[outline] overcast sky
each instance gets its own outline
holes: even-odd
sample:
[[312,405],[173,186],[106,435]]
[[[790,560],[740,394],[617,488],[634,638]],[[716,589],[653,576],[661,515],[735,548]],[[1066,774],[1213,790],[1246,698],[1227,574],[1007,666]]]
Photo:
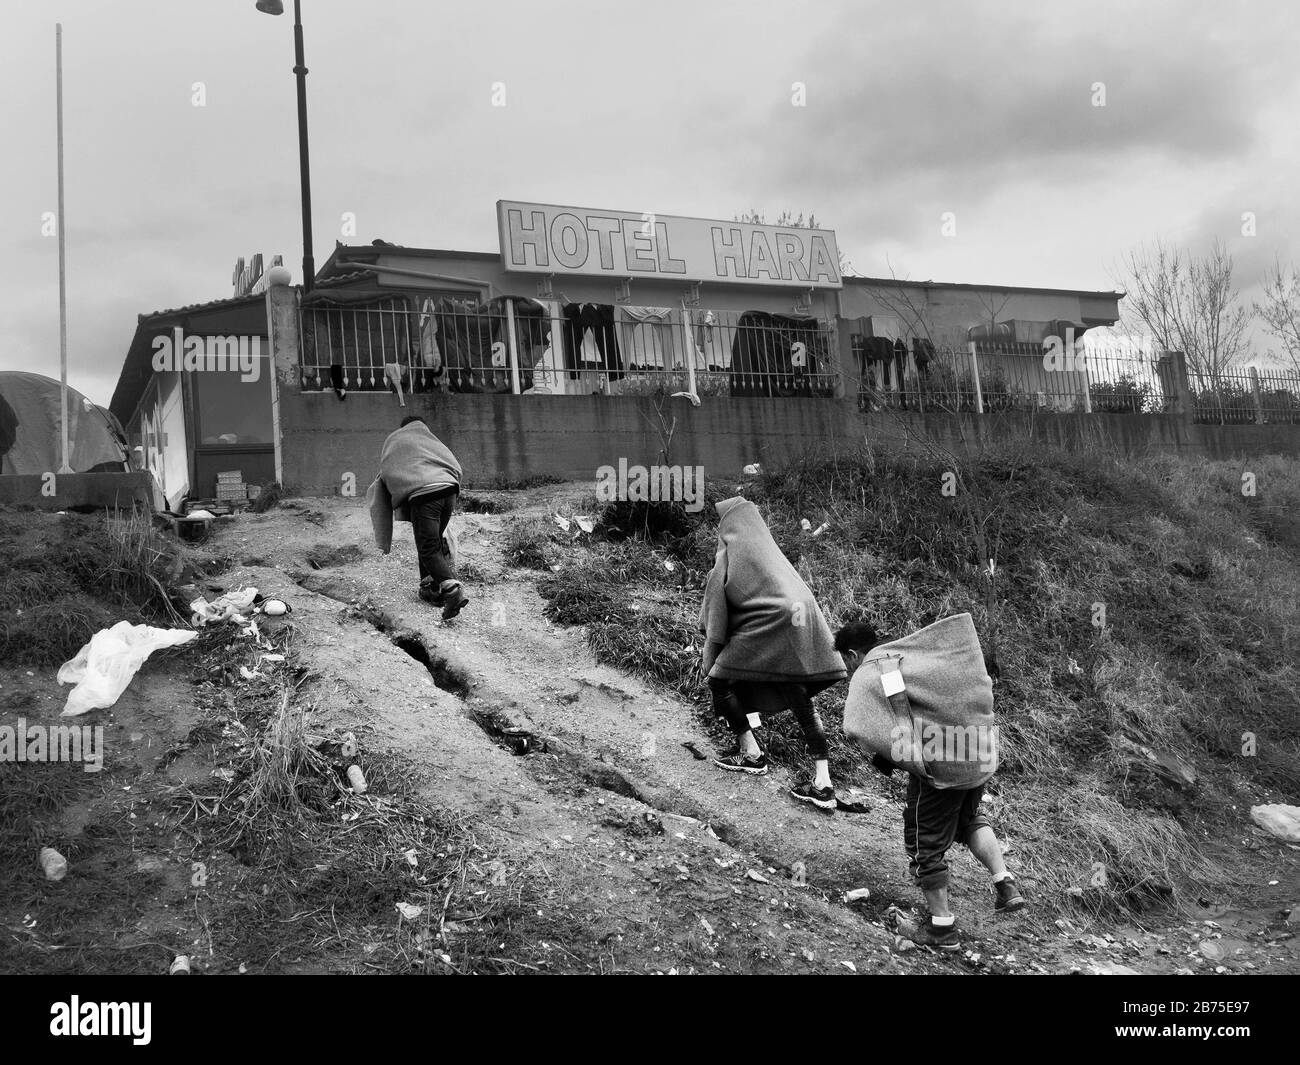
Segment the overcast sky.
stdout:
[[[420,0],[304,0],[315,251],[319,267],[335,244],[344,211],[357,215],[356,244],[379,238],[406,245],[496,252],[497,198],[729,219],[742,210],[813,212],[860,274],[971,283],[1110,289],[1123,252],[1157,235],[1199,249],[1217,235],[1229,245],[1247,298],[1275,256],[1298,260],[1296,178],[1300,155],[1300,7],[1282,0],[1193,2],[792,2],[788,0],[434,3]],[[70,383],[106,405],[140,313],[230,296],[232,266],[240,255],[281,253],[299,280],[301,253],[291,1],[278,19],[255,11],[253,0],[32,0],[5,5],[0,45],[0,93],[5,121],[0,186],[13,244],[1,260],[0,367],[58,375],[57,239],[41,235],[42,213],[56,209],[54,22],[63,25]],[[1255,212],[1257,236],[1240,235],[1245,211]],[[806,106],[792,106],[792,83],[806,85]],[[956,235],[941,235],[943,213],[956,214]],[[493,107],[493,83],[504,82],[506,107]],[[1105,107],[1093,106],[1095,82],[1104,83]]]

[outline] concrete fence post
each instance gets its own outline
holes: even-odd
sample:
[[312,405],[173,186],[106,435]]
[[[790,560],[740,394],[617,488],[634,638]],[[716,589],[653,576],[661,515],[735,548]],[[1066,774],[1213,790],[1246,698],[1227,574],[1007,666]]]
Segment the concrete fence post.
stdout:
[[1256,367],[1250,366],[1248,371],[1255,409],[1256,424],[1264,424],[1265,419],[1259,373]]
[[968,345],[976,408],[977,413],[984,414],[984,404],[980,379],[976,341],[969,341]]
[[268,342],[270,347],[272,428],[276,484],[285,485],[280,393],[286,389],[301,390],[301,361],[298,290],[290,285],[291,276],[286,267],[277,266],[268,271],[265,298]]

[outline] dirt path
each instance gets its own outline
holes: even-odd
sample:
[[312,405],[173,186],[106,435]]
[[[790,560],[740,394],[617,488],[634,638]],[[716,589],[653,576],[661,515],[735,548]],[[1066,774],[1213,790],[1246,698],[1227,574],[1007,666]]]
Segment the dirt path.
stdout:
[[[485,577],[469,588],[473,603],[451,624],[415,596],[415,558],[407,527],[399,525],[393,553],[382,557],[371,545],[368,514],[354,503],[305,501],[229,523],[207,548],[236,563],[222,578],[232,588],[248,582],[293,602],[298,660],[311,671],[305,691],[326,724],[366,723],[369,743],[400,751],[431,770],[430,800],[480,816],[516,841],[519,868],[540,865],[570,918],[552,935],[562,943],[576,920],[601,943],[621,944],[599,968],[646,970],[832,968],[850,963],[859,970],[1110,971],[1117,965],[1144,972],[1296,971],[1295,940],[1261,913],[1228,914],[1215,923],[1144,930],[1061,928],[1040,914],[994,917],[985,874],[960,847],[954,861],[953,899],[967,939],[963,954],[942,960],[925,950],[901,953],[882,921],[888,905],[915,906],[900,842],[900,794],[884,781],[862,796],[872,807],[867,815],[824,814],[788,798],[789,777],[780,769],[763,779],[724,774],[683,747],[688,741],[711,757],[715,747],[691,706],[592,659],[581,630],[548,623],[530,573],[505,567],[500,547],[509,522],[545,509],[535,492],[513,496],[521,508],[501,514],[458,513],[461,557]],[[871,900],[849,907],[839,900],[845,889],[869,886]],[[580,949],[571,968],[597,968]],[[553,942],[529,966],[560,949]]]

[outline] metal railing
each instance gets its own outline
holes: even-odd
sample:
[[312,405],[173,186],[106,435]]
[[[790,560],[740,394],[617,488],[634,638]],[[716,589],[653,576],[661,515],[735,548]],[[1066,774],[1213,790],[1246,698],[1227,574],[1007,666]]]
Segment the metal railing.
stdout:
[[1205,424],[1300,424],[1300,374],[1284,370],[1260,370],[1253,367],[1208,373],[1188,370],[1188,384],[1194,422]]
[[415,294],[352,300],[343,297],[315,299],[300,307],[301,387],[307,391],[341,387],[355,391],[468,392],[653,395],[684,391],[703,396],[829,396],[837,393],[839,373],[834,332],[827,321],[754,312],[738,313],[685,308],[650,308],[587,304],[573,305],[501,297],[488,301],[449,295]]

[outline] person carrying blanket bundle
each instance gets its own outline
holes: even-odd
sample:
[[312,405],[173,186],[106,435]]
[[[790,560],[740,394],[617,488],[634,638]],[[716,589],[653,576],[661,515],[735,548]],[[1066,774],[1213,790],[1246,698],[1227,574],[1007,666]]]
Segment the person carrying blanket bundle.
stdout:
[[912,875],[927,901],[930,916],[918,942],[948,951],[960,948],[948,895],[949,875],[946,853],[954,841],[964,843],[992,875],[996,911],[1015,912],[1026,905],[1004,863],[1000,843],[980,805],[984,786],[998,768],[997,727],[994,721],[992,685],[970,613],[943,618],[904,638],[882,643],[872,626],[862,623],[847,624],[835,634],[835,647],[849,660],[859,660],[850,682],[844,717],[844,735],[873,756],[872,763],[888,775],[897,767],[909,772],[904,818],[904,840]]
[[701,668],[712,694],[714,713],[725,721],[738,740],[736,753],[714,760],[723,770],[759,775],[768,772],[768,760],[753,734],[760,713],[790,708],[798,720],[815,767],[814,780],[796,785],[790,795],[828,811],[838,805],[829,774],[827,739],[811,697],[847,676],[847,671],[833,644],[830,629],[809,587],[781,551],[754,504],[739,496],[717,503],[719,547],[707,581],[698,625],[705,638]]
[[419,416],[409,416],[386,439],[381,451],[379,474],[369,488],[367,498],[377,546],[386,555],[391,547],[393,519],[412,522],[419,566],[420,598],[442,609],[443,620],[454,618],[469,600],[455,572],[444,536],[454,510],[463,471],[456,457]]

